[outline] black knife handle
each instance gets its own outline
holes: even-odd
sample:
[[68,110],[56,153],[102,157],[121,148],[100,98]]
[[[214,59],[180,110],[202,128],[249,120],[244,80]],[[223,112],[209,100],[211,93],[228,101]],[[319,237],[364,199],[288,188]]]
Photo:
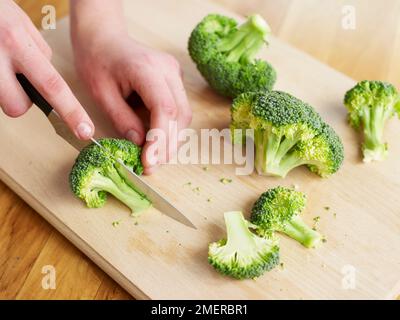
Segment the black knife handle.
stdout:
[[43,111],[46,116],[48,116],[53,109],[49,103],[46,100],[35,88],[30,82],[23,74],[19,73],[15,75],[17,76],[16,77],[22,87],[32,102],[33,103]]

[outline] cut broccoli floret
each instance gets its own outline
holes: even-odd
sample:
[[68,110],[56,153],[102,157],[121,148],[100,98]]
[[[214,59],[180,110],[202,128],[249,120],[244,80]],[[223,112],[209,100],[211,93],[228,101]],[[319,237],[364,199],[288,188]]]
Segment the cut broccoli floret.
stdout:
[[[312,107],[287,93],[276,91],[271,92],[243,93],[234,100],[231,110],[232,121],[231,123],[232,135],[234,142],[244,142],[243,133],[245,129],[254,129],[255,166],[259,174],[271,175],[285,177],[288,172],[300,165],[307,165],[314,172],[324,177],[328,176],[338,170],[343,160],[343,147],[339,137],[321,118]],[[236,132],[239,128],[242,138],[241,140]]]
[[349,120],[350,124],[357,130],[362,130],[364,135],[364,141],[362,146],[363,158],[364,162],[369,162],[374,160],[378,161],[383,160],[387,157],[387,145],[383,140],[383,133],[386,122],[397,112],[400,114],[400,96],[395,87],[391,84],[379,81],[369,81],[365,80],[358,83],[344,95],[344,103],[348,110]]
[[253,233],[249,229],[249,224],[244,218],[241,212],[237,211],[227,212],[224,215],[227,232],[227,238],[210,244],[209,246],[208,259],[210,264],[217,270],[223,274],[239,279],[250,278],[255,278],[260,276],[266,271],[270,270],[279,264],[279,247],[275,238],[268,238],[260,237]]
[[126,205],[136,214],[147,208],[151,205],[150,201],[139,191],[135,187],[129,179],[121,165],[116,159],[118,159],[135,172],[140,175],[143,171],[143,167],[140,159],[141,149],[130,141],[110,138],[111,139],[102,139],[98,141],[106,150],[93,143],[84,148],[79,154],[71,171],[69,179],[71,188],[76,196],[85,201],[86,205],[91,208],[96,208],[101,207],[105,204],[107,192],[111,194]]
[[229,97],[235,97],[241,93],[249,91],[271,90],[276,80],[276,73],[270,64],[263,60],[255,59],[256,55],[267,41],[270,31],[268,24],[258,15],[251,15],[246,22],[238,27],[236,20],[220,15],[212,14],[205,17],[195,28],[192,32],[189,41],[188,47],[189,53],[200,72],[214,90],[223,95]]
[[260,196],[258,200],[254,203],[251,214],[251,222],[259,227],[256,231],[261,235],[271,237],[276,231],[284,233],[302,244],[306,247],[315,247],[321,240],[321,235],[304,223],[300,215],[304,208],[306,203],[306,198],[303,193],[295,190],[283,187],[276,187],[265,192]]

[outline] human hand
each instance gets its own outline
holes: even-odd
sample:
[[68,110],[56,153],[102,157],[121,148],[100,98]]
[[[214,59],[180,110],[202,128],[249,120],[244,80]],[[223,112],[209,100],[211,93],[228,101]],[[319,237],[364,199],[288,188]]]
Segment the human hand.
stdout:
[[25,113],[32,104],[17,80],[16,73],[23,73],[33,85],[54,108],[78,138],[85,140],[93,136],[94,128],[93,124],[85,111],[62,78],[50,63],[51,49],[25,13],[11,0],[1,0],[0,5],[0,106],[4,113],[12,117],[18,117]]
[[158,144],[157,155],[150,151],[150,147],[153,142],[146,142],[143,149],[142,161],[144,165],[146,174],[152,173],[157,164],[167,162],[177,150],[177,132],[169,130],[169,121],[176,121],[178,131],[189,125],[191,121],[191,111],[182,82],[181,71],[178,63],[171,55],[154,50],[143,45],[130,38],[123,28],[111,31],[99,30],[90,30],[86,29],[79,32],[72,30],[72,37],[77,69],[87,86],[95,101],[109,117],[120,135],[140,145],[145,141],[145,129],[142,121],[125,100],[133,92],[137,92],[150,112],[150,129],[158,128],[164,131],[167,141]]

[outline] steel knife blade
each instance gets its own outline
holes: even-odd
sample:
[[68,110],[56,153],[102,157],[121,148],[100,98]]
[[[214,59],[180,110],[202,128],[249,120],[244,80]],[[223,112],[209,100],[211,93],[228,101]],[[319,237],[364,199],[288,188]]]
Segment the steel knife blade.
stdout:
[[[88,144],[92,142],[103,148],[104,148],[96,139],[92,138],[91,142],[78,140],[75,136],[62,120],[57,113],[47,101],[35,88],[25,76],[19,73],[15,76],[30,99],[46,116],[54,128],[57,134],[79,151]],[[114,159],[122,165],[129,175],[130,179],[135,186],[148,197],[154,207],[158,209],[162,213],[179,222],[191,228],[196,229],[193,223],[173,205],[163,197],[160,193],[155,190],[139,176],[128,167],[119,159]],[[108,154],[114,158],[109,152]]]

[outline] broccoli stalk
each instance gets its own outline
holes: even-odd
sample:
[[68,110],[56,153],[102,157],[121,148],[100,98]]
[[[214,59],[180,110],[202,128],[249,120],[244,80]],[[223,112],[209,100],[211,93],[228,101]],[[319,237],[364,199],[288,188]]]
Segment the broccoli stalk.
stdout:
[[254,204],[251,213],[251,222],[258,227],[257,232],[263,236],[272,236],[276,232],[281,232],[289,236],[308,248],[317,246],[321,239],[321,235],[306,224],[305,224],[300,215],[304,208],[306,203],[306,198],[303,193],[283,187],[276,187],[264,192]]
[[[299,133],[290,135],[286,135],[280,130],[273,130],[269,128],[267,129],[256,129],[254,132],[254,142],[256,151],[255,154],[255,168],[260,173],[266,173],[275,176],[285,177],[287,173],[296,167],[307,163],[308,162],[301,158],[295,152],[289,152],[297,143],[301,141],[303,135]],[[279,131],[279,133],[275,133],[274,131]]]
[[361,120],[363,126],[364,140],[363,147],[364,161],[368,162],[372,160],[384,160],[387,155],[387,143],[383,142],[383,137],[384,127],[388,119],[392,116],[393,110],[385,108],[385,106],[380,105],[373,108],[366,108],[362,110]]
[[256,55],[262,47],[267,41],[267,37],[270,32],[270,28],[264,19],[258,15],[251,15],[245,23],[240,26],[236,31],[232,32],[222,39],[218,45],[218,50],[227,54],[226,60],[229,62],[236,62],[249,63],[253,62]]
[[257,277],[276,266],[279,262],[279,248],[273,239],[268,239],[260,237],[252,233],[249,229],[249,224],[244,218],[241,212],[237,211],[227,212],[224,215],[227,232],[227,241],[225,239],[209,244],[209,263],[221,273],[238,279],[249,278],[253,278]]
[[121,175],[123,168],[118,168],[120,165],[116,163],[114,165],[110,165],[106,170],[104,170],[105,175],[103,175],[98,172],[94,175],[90,183],[90,187],[95,190],[103,190],[111,194],[131,209],[132,213],[137,213],[149,207],[149,202],[147,198],[131,186],[131,182],[126,180],[126,176]]
[[277,231],[284,233],[295,240],[296,240],[307,248],[311,248],[317,246],[321,239],[321,235],[316,231],[315,231],[305,223],[299,215],[296,215],[289,220],[290,221],[285,222],[282,229]]

